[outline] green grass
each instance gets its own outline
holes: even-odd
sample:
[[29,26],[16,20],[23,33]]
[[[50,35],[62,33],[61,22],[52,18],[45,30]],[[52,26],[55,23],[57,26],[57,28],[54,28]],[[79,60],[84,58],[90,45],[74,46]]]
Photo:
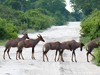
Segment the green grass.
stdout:
[[0,46],[4,46],[7,41],[8,40],[0,40]]

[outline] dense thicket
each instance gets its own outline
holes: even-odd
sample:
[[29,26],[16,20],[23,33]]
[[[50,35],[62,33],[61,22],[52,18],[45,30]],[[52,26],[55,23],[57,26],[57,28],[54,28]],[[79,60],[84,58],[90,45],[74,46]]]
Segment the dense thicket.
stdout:
[[[0,38],[1,39],[11,38],[15,38],[16,34],[17,33],[21,30],[25,30],[29,29],[38,30],[45,29],[53,25],[63,25],[66,21],[73,20],[75,19],[71,16],[71,14],[65,9],[66,3],[65,5],[65,0],[0,0],[0,18],[1,20],[5,20],[5,24],[3,28],[2,25],[3,25],[0,20],[0,36],[4,37],[2,38]],[[9,26],[10,25],[11,25],[10,27],[12,30],[14,26],[16,28],[15,31],[8,29],[8,32],[4,31],[4,32],[2,31],[6,29],[5,28]],[[8,34],[6,38],[3,34],[4,33],[8,33],[9,32],[10,32],[9,35]],[[16,32],[13,34],[11,33]]]

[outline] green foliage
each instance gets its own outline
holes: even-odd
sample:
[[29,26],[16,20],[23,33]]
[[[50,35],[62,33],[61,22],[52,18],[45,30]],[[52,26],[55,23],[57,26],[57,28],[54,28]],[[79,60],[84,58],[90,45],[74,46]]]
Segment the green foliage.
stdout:
[[[35,6],[36,9],[39,8],[45,9],[51,13],[53,13],[50,15],[54,17],[56,21],[56,25],[61,25],[65,23],[67,21],[71,19],[69,18],[72,17],[70,13],[65,9],[65,5],[66,6],[64,2],[66,1],[64,0],[51,0],[53,1],[49,0],[39,0],[37,1],[36,1],[34,6]],[[69,17],[69,16],[70,16],[71,17]]]
[[29,20],[28,24],[29,28],[34,28],[32,29],[38,30],[45,29],[49,27],[55,23],[55,19],[54,18],[47,15],[42,14],[38,9],[34,10],[31,10],[25,13],[26,16],[27,14],[27,20]]
[[83,19],[83,15],[81,11],[80,13],[80,11],[76,9],[73,13],[72,11],[71,14],[75,19],[77,21],[79,21]]
[[[51,12],[55,13],[55,12],[60,10],[67,5],[64,4],[64,0],[51,0],[53,1],[49,0],[39,0],[35,2],[35,8],[41,8],[46,9]],[[56,10],[55,11],[55,9],[56,9]]]
[[[7,19],[5,20],[9,23],[13,23],[13,25],[20,26],[21,26],[22,23],[23,25],[23,14],[25,14],[21,11],[19,11],[15,10],[3,5],[0,5],[0,18],[5,19]],[[19,29],[18,28],[18,30],[19,30]]]
[[91,39],[91,37],[87,36],[81,36],[81,37],[80,41],[85,44],[87,44]]
[[15,26],[11,23],[6,23],[8,22],[4,19],[1,19],[0,17],[0,39],[3,39],[1,40],[6,39],[13,38],[13,39],[17,37],[17,31],[16,26]]
[[91,12],[95,10],[96,9],[100,10],[100,6],[99,3],[100,5],[100,0],[71,0],[71,1],[73,4],[74,9],[82,10],[83,13],[85,13],[83,14],[87,16],[91,14]]
[[34,2],[38,0],[2,0],[0,3],[1,4],[8,6],[16,10],[25,11],[29,10],[33,8],[34,8]]
[[5,45],[7,41],[8,40],[0,40],[0,46],[3,45]]
[[95,59],[94,60],[97,65],[100,66],[100,48],[96,48],[98,49],[94,50]]
[[[81,22],[81,29],[82,27],[81,32],[81,41],[85,43],[89,42],[89,41],[98,37],[100,37],[100,10],[96,10],[92,12],[92,14]],[[94,61],[96,62],[96,64],[100,66],[100,48],[97,48],[94,52],[95,57],[96,57]],[[99,43],[100,43],[100,42],[96,42]]]
[[[0,34],[1,38],[0,39],[5,39],[16,38],[17,33],[24,30],[25,32],[27,29],[40,30],[45,29],[53,25],[62,25],[67,22],[65,21],[74,20],[74,19],[71,15],[65,8],[66,4],[65,5],[65,0],[0,0],[0,19],[3,21],[0,21],[0,31],[1,29]],[[2,26],[3,24],[3,28]]]
[[100,36],[100,10],[97,10],[93,11],[91,15],[86,19],[83,20],[81,24],[81,29],[82,27],[81,32],[83,37],[84,37],[88,36],[92,39],[96,38]]

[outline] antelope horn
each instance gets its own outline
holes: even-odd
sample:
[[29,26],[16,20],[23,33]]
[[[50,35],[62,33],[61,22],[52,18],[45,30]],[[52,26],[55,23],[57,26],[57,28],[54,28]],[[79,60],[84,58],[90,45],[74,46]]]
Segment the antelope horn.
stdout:
[[40,37],[38,34],[37,37]]
[[40,34],[37,35],[42,36]]

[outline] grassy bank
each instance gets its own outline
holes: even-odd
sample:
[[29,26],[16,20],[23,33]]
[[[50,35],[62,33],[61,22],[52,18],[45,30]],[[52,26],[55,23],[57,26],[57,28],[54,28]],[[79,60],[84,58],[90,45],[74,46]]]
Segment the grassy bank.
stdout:
[[8,41],[6,40],[0,40],[0,46],[5,46],[5,43]]

